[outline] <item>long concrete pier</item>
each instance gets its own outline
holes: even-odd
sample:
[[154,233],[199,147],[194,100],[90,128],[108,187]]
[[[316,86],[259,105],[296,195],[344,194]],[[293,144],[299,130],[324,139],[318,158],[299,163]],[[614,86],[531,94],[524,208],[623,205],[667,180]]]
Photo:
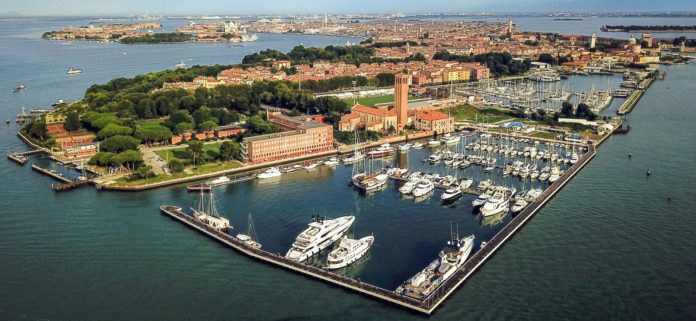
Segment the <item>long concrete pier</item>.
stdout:
[[70,183],[73,182],[69,179],[65,177],[59,175],[39,166],[32,163],[31,168],[43,174],[51,177],[63,183]]
[[488,241],[487,245],[477,252],[448,279],[443,282],[436,290],[423,300],[420,300],[396,293],[392,291],[347,277],[313,266],[287,259],[279,255],[254,248],[227,233],[216,230],[197,220],[182,211],[180,207],[165,205],[160,207],[161,212],[230,247],[244,254],[267,263],[280,267],[348,289],[355,291],[366,296],[401,306],[410,310],[429,315],[442,305],[449,296],[496,252],[516,232],[573,178],[596,154],[595,146],[590,144],[587,151],[578,161],[555,182],[546,189],[536,200],[532,202],[520,213],[516,216],[500,231]]

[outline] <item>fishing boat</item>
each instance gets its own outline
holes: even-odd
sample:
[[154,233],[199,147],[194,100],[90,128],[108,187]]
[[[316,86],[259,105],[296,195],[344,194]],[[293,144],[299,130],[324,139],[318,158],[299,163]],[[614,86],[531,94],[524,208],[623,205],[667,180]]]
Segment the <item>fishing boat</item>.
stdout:
[[281,176],[282,174],[278,168],[276,167],[272,167],[261,173],[256,177],[259,179],[265,179],[277,177]]
[[24,90],[25,89],[25,85],[21,84],[19,84],[16,88],[12,89],[12,92],[19,92]]
[[194,218],[214,229],[221,231],[227,231],[232,228],[227,218],[220,216],[217,210],[213,191],[206,194],[203,190],[201,190],[197,208],[192,208]]
[[313,216],[312,222],[309,225],[296,239],[292,246],[288,251],[285,257],[291,260],[302,262],[317,254],[332,244],[341,237],[350,227],[355,220],[355,216],[345,216],[332,219],[328,219],[318,216]]
[[340,240],[337,248],[330,252],[327,258],[326,266],[325,267],[330,270],[343,268],[355,262],[361,258],[367,253],[374,242],[374,236],[367,236],[360,239],[353,239],[343,236]]
[[236,235],[236,237],[247,245],[258,250],[263,246],[255,240],[255,233],[252,220],[251,213],[250,213],[248,217],[248,227],[246,235],[241,233]]
[[399,294],[415,298],[421,300],[425,298],[435,291],[441,284],[452,276],[466,261],[472,250],[475,237],[472,235],[460,240],[458,234],[453,234],[451,239],[443,249],[439,252],[439,258],[433,261],[424,269],[398,287],[395,292]]

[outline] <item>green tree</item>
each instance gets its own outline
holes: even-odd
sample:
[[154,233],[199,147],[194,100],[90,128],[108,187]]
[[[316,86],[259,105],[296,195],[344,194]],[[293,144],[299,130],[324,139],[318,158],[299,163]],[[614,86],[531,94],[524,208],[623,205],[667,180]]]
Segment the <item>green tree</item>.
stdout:
[[204,143],[200,141],[194,140],[192,140],[188,142],[188,151],[191,155],[193,159],[193,163],[195,167],[196,161],[196,157],[201,155],[202,151],[203,151]]
[[109,124],[100,130],[97,134],[97,139],[102,140],[113,136],[120,135],[131,135],[133,131],[132,128],[115,124]]
[[137,150],[140,140],[136,138],[129,136],[121,135],[118,135],[107,138],[100,143],[100,149],[107,152],[120,153],[127,150]]
[[222,160],[228,161],[233,159],[237,159],[241,158],[241,147],[239,143],[232,141],[226,141],[221,144],[220,149],[220,156]]
[[167,164],[170,171],[174,173],[178,173],[183,171],[185,167],[185,165],[183,161],[179,159],[172,159]]
[[[178,124],[184,122],[188,123],[192,123],[193,119],[190,114],[189,111],[184,109],[185,110],[180,110],[175,112],[171,114],[170,119],[171,123]],[[186,96],[194,100],[195,102],[195,98],[191,96]]]
[[71,112],[67,114],[65,123],[64,124],[64,128],[68,131],[75,131],[79,130],[81,126],[80,124],[79,115],[75,112]]
[[181,134],[192,130],[193,129],[193,125],[190,123],[186,122],[182,122],[175,125],[175,131],[177,134]]
[[139,151],[131,150],[127,150],[118,154],[113,157],[113,163],[118,165],[123,166],[130,170],[135,170],[138,164],[143,163],[142,155]]
[[172,133],[170,129],[166,127],[159,125],[153,126],[141,126],[136,129],[134,136],[144,143],[162,142],[168,140],[172,137]]
[[566,101],[562,102],[561,113],[564,117],[572,117],[573,115],[573,106],[570,102]]
[[145,165],[137,168],[137,175],[141,178],[147,179],[155,176],[155,174],[153,170],[153,167],[149,165]]
[[89,164],[102,166],[108,166],[112,164],[112,161],[115,155],[114,153],[108,152],[98,152],[98,153],[91,157],[89,161]]
[[47,136],[47,130],[46,123],[42,120],[38,120],[33,122],[30,126],[28,131],[31,136],[38,139],[42,140],[46,138]]
[[273,131],[273,127],[260,116],[256,115],[257,116],[250,117],[247,121],[247,125],[250,132],[257,134],[261,134],[270,133]]
[[211,120],[208,120],[201,123],[199,123],[198,128],[204,131],[209,131],[217,127],[217,123],[216,122]]

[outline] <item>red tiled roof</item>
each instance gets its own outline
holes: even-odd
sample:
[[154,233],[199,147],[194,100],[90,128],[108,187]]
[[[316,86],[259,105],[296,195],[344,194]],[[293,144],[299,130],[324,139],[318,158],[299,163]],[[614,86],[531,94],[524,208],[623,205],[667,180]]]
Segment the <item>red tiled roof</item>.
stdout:
[[417,114],[419,118],[429,121],[432,121],[446,119],[450,117],[446,114],[436,111],[425,111]]
[[358,112],[382,116],[387,116],[389,115],[388,111],[381,109],[370,107],[365,106],[358,104],[352,108],[353,111]]

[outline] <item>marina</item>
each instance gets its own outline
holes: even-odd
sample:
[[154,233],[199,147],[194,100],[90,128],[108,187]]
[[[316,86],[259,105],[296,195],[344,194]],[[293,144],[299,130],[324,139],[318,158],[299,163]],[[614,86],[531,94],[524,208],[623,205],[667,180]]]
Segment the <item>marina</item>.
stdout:
[[[585,146],[587,150],[551,184],[518,213],[513,213],[511,219],[492,237],[477,241],[482,246],[474,246],[471,257],[454,270],[424,294],[416,297],[384,287],[331,271],[322,263],[316,260],[296,259],[294,254],[286,257],[274,253],[272,248],[262,251],[260,245],[254,246],[245,242],[246,238],[238,238],[208,225],[184,212],[180,207],[173,205],[164,205],[160,208],[162,213],[167,215],[241,253],[270,264],[283,268],[345,288],[379,300],[391,303],[420,313],[431,314],[471,275],[511,236],[539,210],[595,156],[595,147],[592,144]],[[405,180],[392,170],[391,179],[399,182]],[[341,244],[338,240],[342,239],[340,233],[331,239],[331,243]],[[298,240],[312,228],[310,223],[310,229],[302,233]],[[322,222],[318,217],[312,222]],[[467,189],[468,193],[478,193]],[[499,138],[501,145],[504,138]],[[496,171],[503,171],[500,166]],[[448,145],[443,145],[445,151]],[[461,235],[467,235],[463,230]],[[320,254],[321,250],[313,253]],[[261,242],[265,247],[267,243]]]

